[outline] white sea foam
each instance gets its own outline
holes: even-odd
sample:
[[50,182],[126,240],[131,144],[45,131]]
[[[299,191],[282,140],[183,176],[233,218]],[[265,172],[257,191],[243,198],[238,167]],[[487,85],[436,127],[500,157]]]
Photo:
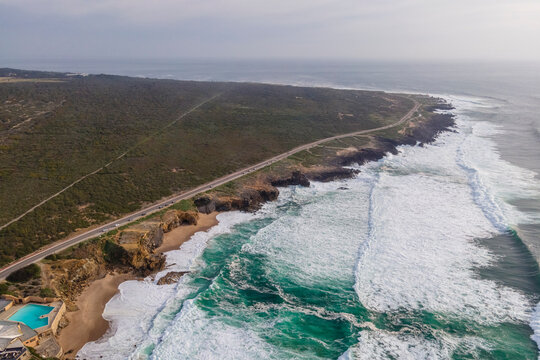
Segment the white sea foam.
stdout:
[[101,356],[108,359],[126,359],[136,346],[144,340],[153,317],[162,306],[174,294],[172,286],[166,286],[156,292],[156,285],[148,280],[142,281],[129,281],[122,283],[119,287],[119,293],[112,298],[107,304],[103,316],[106,320],[110,321],[111,327],[108,334],[104,338],[94,342],[87,343],[78,353],[81,358],[92,359],[97,359]]
[[[432,146],[424,148],[403,146],[399,156],[385,158],[379,162],[378,178],[371,195],[369,238],[359,250],[356,289],[361,302],[369,308],[378,311],[426,310],[484,323],[526,321],[530,315],[530,300],[521,293],[475,276],[472,268],[490,265],[494,258],[487,250],[478,246],[473,240],[506,230],[510,225],[537,220],[518,211],[507,201],[539,195],[539,188],[532,172],[515,166],[501,159],[490,136],[501,130],[488,122],[471,122],[464,113],[467,106],[490,108],[479,99],[458,102],[458,133],[443,134]],[[448,348],[435,343],[415,343],[414,338],[386,344],[388,338],[362,332],[360,346],[363,355],[366,343],[378,344],[368,358],[384,358],[391,355],[397,358],[447,358]],[[534,339],[539,341],[540,322],[533,318],[531,325],[535,331]],[[362,358],[351,349],[344,356]]]
[[[539,302],[536,306],[530,321],[530,326],[533,330],[533,334],[531,337],[538,345],[540,351],[540,304]],[[539,358],[540,360],[540,356],[539,354]]]
[[361,360],[365,359],[370,360],[398,359],[403,360],[441,359],[449,357],[448,350],[444,349],[437,341],[430,341],[426,340],[421,337],[407,336],[400,336],[380,331],[376,332],[372,331],[362,331],[359,338],[359,343],[348,351],[345,356],[340,357],[340,360],[350,359]]
[[450,358],[455,349],[459,346],[465,349],[473,349],[482,348],[488,351],[489,345],[483,340],[476,337],[456,337],[446,334],[442,334],[436,339],[427,339],[414,333],[400,332],[393,332],[375,329],[360,332],[359,343],[347,350],[338,360],[383,360],[390,359],[411,360],[446,359]]
[[463,120],[458,120],[458,124],[468,124],[461,127],[469,134],[464,139],[458,151],[457,160],[458,164],[468,173],[470,185],[473,191],[477,205],[481,207],[490,221],[501,230],[505,230],[508,225],[514,226],[525,223],[539,221],[538,214],[527,214],[519,211],[509,203],[510,201],[540,196],[540,185],[535,178],[536,174],[532,171],[521,168],[501,159],[495,144],[489,137],[502,131],[501,128],[486,122],[480,122],[470,123],[465,116]]
[[[462,145],[462,151],[458,160],[469,172],[472,187],[477,196],[478,205],[484,208],[487,217],[495,223],[500,228],[509,225],[514,227],[519,224],[540,222],[540,214],[520,212],[508,202],[520,199],[540,199],[540,182],[536,179],[537,174],[530,170],[521,168],[501,159],[500,153],[491,137],[503,133],[503,128],[487,122],[473,122],[467,114],[468,110],[480,107],[487,108],[496,106],[491,103],[478,100],[472,101],[468,99],[453,98],[449,99],[455,104],[460,121],[470,124],[470,136]],[[540,350],[540,303],[538,303],[530,319],[530,326],[534,332],[531,338],[537,343]]]
[[[325,184],[315,183],[309,188],[284,188],[277,202],[266,204],[255,216],[272,219],[241,248],[243,252],[263,256],[267,278],[284,274],[300,286],[318,288],[338,283],[355,282],[355,290],[363,305],[375,312],[427,311],[484,324],[527,321],[530,315],[530,300],[521,293],[475,276],[474,268],[490,265],[495,259],[490,252],[476,243],[474,239],[491,236],[528,219],[507,203],[510,199],[536,194],[531,173],[502,160],[489,137],[501,130],[488,123],[476,123],[467,118],[467,108],[494,106],[479,99],[452,99],[457,108],[459,132],[443,134],[433,145],[422,147],[401,146],[400,153],[361,167],[362,172],[355,179]],[[219,215],[220,224],[206,233],[197,233],[178,250],[168,253],[167,270],[144,282],[128,282],[121,285],[120,292],[107,306],[104,316],[112,321],[114,331],[103,340],[85,345],[80,354],[89,359],[102,355],[108,358],[203,359],[237,359],[295,357],[267,343],[259,335],[260,327],[272,325],[261,323],[244,323],[245,327],[236,326],[219,316],[211,316],[185,298],[192,290],[184,280],[175,285],[157,286],[154,282],[169,271],[184,271],[205,265],[200,256],[210,238],[231,229],[233,225],[254,219],[251,214],[227,213]],[[458,343],[470,342],[471,347],[486,347],[482,340],[473,338],[454,339],[443,333],[430,341],[418,334],[386,332],[371,326],[359,334],[359,344],[351,348],[342,358],[386,358],[390,356],[401,359],[448,358]],[[259,305],[285,309],[329,319],[339,318],[355,323],[352,314],[326,312],[322,307],[301,307],[275,284],[285,303]],[[230,264],[231,276],[239,279],[238,284],[242,288],[243,265],[237,260]],[[531,327],[540,329],[539,315],[531,321]],[[540,340],[540,330],[535,330],[534,340]]]
[[[297,213],[280,215],[276,220],[258,232],[248,244],[244,245],[243,251],[266,255],[269,272],[283,273],[305,287],[316,287],[322,283],[327,284],[337,280],[346,280],[353,279],[353,271],[356,251],[360,243],[365,240],[366,226],[367,202],[363,201],[370,187],[361,174],[360,178],[338,183],[315,183],[309,188],[295,188],[287,193],[283,193],[283,197],[301,204]],[[348,187],[347,191],[337,190],[341,186]],[[354,211],[350,210],[354,205]]]
[[160,343],[154,349],[151,359],[221,359],[225,360],[246,359],[268,359],[278,351],[272,346],[266,343],[255,334],[247,328],[241,328],[228,325],[218,317],[210,318],[189,300],[185,304],[178,317],[164,333]]
[[[199,232],[195,234],[177,250],[167,253],[167,269],[157,274],[155,279],[147,278],[143,281],[129,281],[122,283],[119,287],[119,293],[112,298],[107,304],[103,316],[111,325],[110,331],[101,339],[95,342],[87,343],[79,352],[80,357],[88,359],[96,359],[102,357],[109,359],[124,359],[129,357],[133,354],[140,354],[138,349],[150,347],[155,343],[170,321],[170,314],[177,309],[183,298],[193,290],[186,285],[184,280],[172,285],[156,285],[157,280],[170,271],[187,271],[199,265],[199,256],[209,239],[220,234],[230,232],[234,225],[247,221],[253,218],[252,214],[236,212],[220,213],[217,218],[219,223],[206,232]],[[140,355],[144,359],[144,354]]]
[[[530,309],[529,300],[519,292],[499,286],[493,282],[476,278],[473,267],[486,266],[494,259],[490,252],[474,243],[473,239],[488,237],[494,233],[506,230],[509,225],[523,219],[514,208],[504,202],[504,198],[520,196],[533,188],[530,173],[501,160],[488,136],[498,129],[487,123],[473,123],[458,114],[458,132],[444,134],[433,145],[422,148],[403,146],[399,156],[390,156],[380,161],[378,178],[371,195],[369,238],[359,250],[356,289],[362,303],[375,311],[394,311],[400,309],[425,310],[466,317],[485,322],[526,320]],[[476,106],[483,106],[477,98],[472,103]],[[512,176],[505,172],[512,170]]]
[[455,155],[464,135],[451,133],[443,136],[431,147],[402,147],[402,154],[385,158],[379,162],[378,179],[371,194],[370,223],[369,238],[359,250],[356,289],[361,302],[369,308],[378,311],[394,311],[399,309],[426,310],[446,313],[489,321],[524,319],[528,306],[527,300],[517,292],[477,278],[472,271],[473,266],[487,266],[491,259],[490,254],[472,241],[476,238],[487,237],[497,231],[487,219],[482,209],[477,206],[472,198],[467,175],[456,165]]

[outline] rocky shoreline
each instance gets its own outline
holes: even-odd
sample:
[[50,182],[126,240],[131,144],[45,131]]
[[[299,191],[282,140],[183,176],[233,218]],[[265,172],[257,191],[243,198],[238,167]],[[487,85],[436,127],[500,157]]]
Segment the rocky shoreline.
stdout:
[[[355,164],[360,164],[381,159],[388,153],[397,154],[399,145],[415,145],[422,146],[435,140],[439,133],[450,130],[454,123],[453,114],[437,112],[437,110],[449,110],[453,108],[448,104],[440,102],[428,109],[429,116],[420,116],[399,131],[397,136],[389,137],[370,137],[367,145],[347,148],[345,152],[336,152],[312,166],[291,166],[259,173],[246,179],[231,191],[216,189],[196,197],[192,200],[192,208],[187,210],[170,209],[144,221],[133,224],[126,228],[80,246],[72,252],[69,259],[58,259],[45,265],[51,279],[51,288],[67,302],[68,310],[77,311],[77,298],[90,284],[110,273],[127,274],[135,278],[141,278],[165,269],[165,255],[158,250],[162,245],[165,234],[181,226],[197,224],[201,214],[230,211],[257,211],[264,203],[276,200],[279,195],[279,188],[287,186],[309,186],[312,181],[327,182],[354,177],[359,171],[346,167]],[[159,285],[176,282],[184,273],[170,272],[160,279]]]
[[[275,200],[279,195],[279,187],[292,186],[292,185],[310,187],[310,181],[327,182],[354,177],[359,171],[346,167],[355,164],[361,165],[371,161],[378,161],[389,153],[396,155],[398,151],[397,147],[403,145],[416,145],[421,146],[433,142],[439,133],[450,130],[455,124],[454,115],[446,113],[434,113],[431,117],[406,129],[396,140],[382,137],[374,137],[370,147],[356,149],[345,154],[336,155],[320,166],[304,169],[294,169],[290,173],[278,175],[271,174],[257,178],[254,184],[249,184],[235,195],[224,196],[217,193],[205,194],[195,198],[194,203],[200,213],[220,212],[236,210],[243,211],[256,211],[266,202]],[[449,110],[453,108],[443,102],[440,107],[432,108],[432,111],[439,110]]]
[[[163,243],[163,235],[179,226],[186,225],[197,225],[198,213],[207,214],[214,212],[239,211],[257,211],[264,203],[276,200],[279,195],[279,187],[294,186],[310,187],[311,181],[327,182],[354,177],[359,171],[346,167],[355,164],[361,165],[370,161],[377,161],[389,153],[394,154],[398,153],[397,147],[403,145],[416,145],[421,146],[433,142],[439,133],[450,130],[455,123],[453,115],[448,113],[433,113],[431,117],[409,127],[396,139],[374,137],[368,148],[359,148],[353,151],[331,157],[323,164],[309,168],[296,168],[286,172],[278,174],[271,173],[261,175],[246,182],[233,194],[223,194],[218,191],[207,193],[196,197],[193,201],[197,211],[168,210],[160,219],[152,219],[133,226],[118,234],[117,239],[118,250],[115,255],[121,264],[133,270],[138,276],[145,276],[163,269],[165,262],[165,255],[154,251]],[[451,106],[442,102],[439,107],[430,110],[451,110]]]

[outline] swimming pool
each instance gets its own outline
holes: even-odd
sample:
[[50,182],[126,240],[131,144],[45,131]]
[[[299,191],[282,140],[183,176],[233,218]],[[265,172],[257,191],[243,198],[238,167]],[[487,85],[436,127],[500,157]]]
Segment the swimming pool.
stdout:
[[41,318],[42,316],[50,313],[54,308],[54,307],[44,305],[32,304],[27,304],[10,317],[9,320],[22,322],[30,327],[34,329],[44,326],[48,324],[48,317]]

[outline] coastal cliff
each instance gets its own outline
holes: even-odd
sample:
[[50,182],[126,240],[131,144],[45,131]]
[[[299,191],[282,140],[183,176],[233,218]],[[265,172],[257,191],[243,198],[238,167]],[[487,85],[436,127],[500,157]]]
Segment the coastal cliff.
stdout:
[[[164,269],[165,258],[159,249],[163,244],[164,234],[184,225],[197,225],[200,215],[234,210],[251,212],[258,210],[264,203],[276,200],[279,195],[279,188],[287,186],[300,186],[309,187],[312,181],[325,182],[354,177],[360,171],[347,167],[353,164],[360,164],[381,159],[388,153],[397,154],[399,145],[416,145],[421,146],[434,140],[440,132],[449,130],[455,123],[452,114],[430,112],[430,116],[419,116],[398,130],[377,136],[367,136],[357,145],[346,144],[341,147],[323,146],[326,153],[322,156],[317,156],[315,161],[308,165],[296,159],[287,159],[277,165],[244,177],[228,185],[213,189],[190,200],[192,208],[188,210],[169,209],[122,229],[116,230],[95,241],[81,245],[69,255],[76,259],[60,259],[47,264],[51,270],[51,289],[72,304],[71,309],[76,309],[75,300],[89,284],[109,273],[131,274],[143,277]],[[177,282],[186,272],[171,272],[158,280],[158,286]],[[430,111],[447,110],[449,106],[441,102],[440,107],[434,107]]]
[[170,232],[179,226],[186,225],[196,225],[198,220],[198,216],[197,212],[192,211],[170,210],[159,217],[149,219],[124,229],[115,236],[113,243],[116,248],[114,261],[121,264],[134,271],[141,276],[145,276],[151,273],[162,269],[165,263],[165,259],[163,255],[154,251],[162,245],[164,233]]
[[214,212],[237,211],[256,211],[265,203],[277,199],[280,187],[295,185],[308,187],[311,181],[325,182],[354,177],[359,171],[346,167],[355,164],[363,164],[370,161],[377,161],[388,153],[397,154],[399,145],[417,145],[421,146],[434,140],[439,133],[450,129],[454,124],[453,114],[440,113],[436,110],[449,110],[451,106],[442,102],[429,106],[429,116],[419,116],[391,136],[383,136],[369,137],[367,144],[347,147],[345,151],[336,149],[325,156],[317,159],[317,163],[307,166],[296,163],[288,163],[284,166],[241,179],[234,187],[225,189],[217,188],[193,198],[193,208],[188,211],[171,209],[103,237],[98,241],[79,246],[70,256],[74,259],[58,260],[48,265],[52,277],[51,287],[60,296],[72,300],[91,282],[104,276],[108,272],[132,273],[142,277],[163,269],[165,262],[163,254],[155,251],[162,245],[164,234],[180,226],[197,224],[199,213],[208,214]]
[[194,199],[194,203],[200,213],[210,213],[216,211],[220,212],[233,210],[252,211],[257,210],[263,202],[276,200],[279,193],[278,189],[270,184],[258,184],[243,188],[239,194],[230,196],[225,196],[215,193],[202,195]]
[[273,169],[266,173],[258,174],[242,182],[233,192],[217,189],[196,197],[194,203],[198,211],[202,213],[219,212],[235,210],[246,211],[254,211],[258,209],[266,202],[276,200],[279,194],[279,187],[295,185],[309,187],[311,181],[327,182],[354,177],[360,171],[347,167],[354,164],[362,165],[367,162],[381,160],[387,153],[398,154],[397,146],[406,145],[416,145],[421,146],[433,142],[439,133],[450,130],[455,123],[453,114],[447,113],[440,113],[435,111],[452,109],[452,106],[443,102],[429,107],[430,116],[419,117],[404,127],[394,137],[374,136],[369,138],[368,146],[347,147],[345,152],[337,150],[333,153],[319,159],[317,164],[308,167],[301,165],[291,165],[284,168]]
[[194,211],[168,210],[163,215],[140,222],[109,236],[104,236],[101,240],[86,244],[73,250],[68,259],[57,259],[46,263],[44,267],[45,276],[50,279],[48,285],[54,293],[63,298],[67,303],[70,309],[74,308],[73,304],[79,294],[92,282],[103,277],[108,273],[131,273],[138,276],[144,276],[163,269],[165,262],[165,257],[156,251],[163,243],[164,234],[182,225],[196,225],[199,217],[198,213]]

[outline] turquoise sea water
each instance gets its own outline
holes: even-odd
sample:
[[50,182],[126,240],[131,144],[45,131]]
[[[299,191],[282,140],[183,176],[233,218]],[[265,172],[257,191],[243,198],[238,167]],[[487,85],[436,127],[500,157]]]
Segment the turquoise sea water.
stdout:
[[[313,183],[309,188],[293,187],[282,189],[278,201],[267,204],[254,215],[232,212],[219,215],[220,224],[206,233],[198,233],[179,250],[168,253],[168,270],[142,282],[130,281],[120,285],[120,294],[108,303],[104,315],[113,325],[113,331],[102,340],[86,345],[79,354],[85,358],[180,359],[537,359],[539,350],[534,340],[535,306],[539,299],[538,266],[513,229],[519,224],[537,222],[535,216],[522,211],[506,200],[539,197],[540,187],[532,172],[501,159],[491,138],[502,129],[488,122],[473,121],[468,115],[472,109],[491,104],[470,98],[451,98],[456,107],[457,122],[455,131],[442,134],[433,145],[400,148],[400,153],[360,167],[357,178],[331,183]],[[179,283],[165,286],[156,285],[157,280],[168,272],[191,270]]]
[[[111,73],[182,79],[250,81],[442,94],[456,106],[457,125],[453,132],[442,134],[434,144],[422,147],[401,147],[400,153],[361,167],[356,179],[324,184],[315,183],[309,188],[294,187],[282,189],[278,201],[267,204],[257,214],[227,213],[219,215],[220,224],[205,233],[198,233],[179,250],[168,253],[168,270],[142,281],[127,281],[120,286],[120,293],[107,304],[103,317],[111,321],[111,331],[99,341],[87,344],[78,355],[86,359],[144,359],[537,359],[540,339],[540,284],[537,260],[540,256],[540,116],[539,66],[520,64],[309,63],[293,62],[224,64],[173,62],[59,63],[48,69]],[[176,284],[158,286],[156,281],[168,271],[192,271]]]
[[31,328],[36,329],[40,327],[48,325],[48,317],[41,318],[41,316],[45,315],[50,313],[54,308],[49,306],[34,304],[27,304],[10,317],[9,320],[23,322]]
[[[275,268],[267,255],[255,254],[245,250],[251,244],[250,237],[271,224],[266,220],[258,220],[236,227],[233,233],[215,238],[203,256],[205,263],[213,265],[203,268],[189,280],[199,289],[188,297],[195,297],[188,312],[195,312],[198,319],[208,321],[200,331],[211,333],[201,341],[200,334],[192,334],[196,343],[186,347],[185,340],[173,347],[175,335],[183,338],[186,334],[169,335],[157,349],[153,345],[142,352],[155,358],[212,358],[225,349],[232,351],[223,358],[253,358],[257,357],[280,359],[337,359],[353,346],[358,358],[402,358],[408,353],[411,358],[429,358],[450,357],[454,359],[483,358],[506,359],[536,359],[536,345],[530,338],[531,330],[526,322],[503,321],[499,323],[489,323],[429,310],[399,309],[395,311],[371,311],[362,305],[354,290],[355,283],[353,272],[345,273],[339,278],[319,279],[305,282],[296,278],[285,268]],[[257,337],[260,343],[242,344],[240,349],[228,349],[221,344],[209,349],[205,343],[220,335],[212,331],[217,322],[225,333],[239,329],[249,333],[232,341],[242,341],[247,337]],[[365,349],[358,345],[359,334],[375,342]],[[285,211],[295,203],[284,204]],[[364,349],[368,356],[362,357]]]

